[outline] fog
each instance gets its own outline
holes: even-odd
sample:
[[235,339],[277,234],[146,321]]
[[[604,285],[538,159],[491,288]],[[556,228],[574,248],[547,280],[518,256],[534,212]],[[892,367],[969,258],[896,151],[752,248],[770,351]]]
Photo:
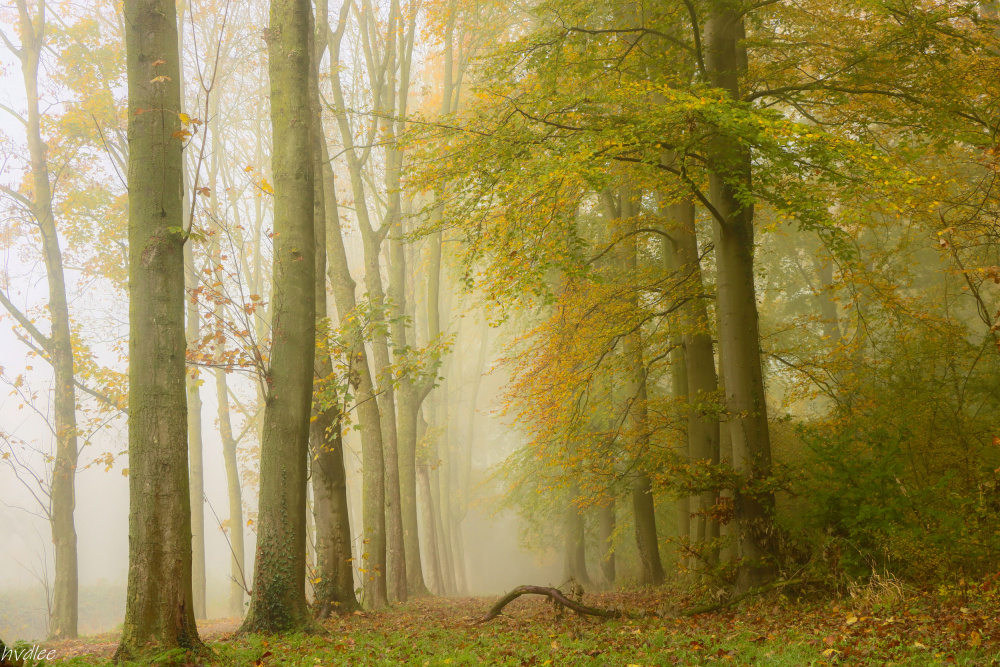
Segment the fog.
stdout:
[[[76,530],[79,536],[80,634],[98,634],[119,628],[124,615],[128,554],[128,478],[121,473],[128,465],[125,426],[121,420],[92,440],[81,458],[82,469],[77,474]],[[509,510],[499,511],[496,493],[485,481],[492,467],[509,452],[513,431],[494,413],[500,379],[492,375],[485,380],[478,404],[479,424],[473,446],[473,476],[480,486],[474,488],[475,500],[463,524],[469,595],[491,595],[524,583],[561,584],[562,558],[554,547],[526,549],[520,541],[519,519]],[[38,579],[51,583],[53,563],[49,522],[39,515],[38,503],[8,465],[0,468],[0,635],[13,641],[45,638],[48,626],[46,590]],[[230,542],[218,523],[228,517],[225,474],[221,444],[215,425],[217,405],[212,394],[205,392],[202,412],[204,429],[207,601],[208,619],[228,617]],[[5,433],[43,448],[51,445],[52,435],[36,412],[22,406],[19,396],[4,396],[0,405],[0,413]],[[350,492],[353,502],[360,503],[360,445],[350,434],[346,442]],[[5,329],[1,364],[9,376],[25,364],[19,341]],[[32,374],[44,406],[45,366]],[[109,452],[116,455],[110,470],[104,463],[84,464]],[[27,458],[37,475],[46,470],[41,455]],[[247,553],[253,554],[254,531],[247,528]],[[251,512],[256,506],[256,497],[249,497],[244,507]],[[252,563],[247,564],[247,577],[252,573]]]
[[[80,454],[74,478],[81,634],[95,634],[119,628],[124,615],[129,536],[128,430],[123,408],[127,389],[128,292],[121,262],[128,244],[125,235],[125,95],[121,25],[113,7],[59,5],[49,8],[48,36],[54,46],[40,56],[41,133],[48,144],[49,171],[66,170],[51,200],[62,250],[71,325],[77,336],[77,413]],[[0,427],[5,453],[0,465],[0,637],[10,640],[43,638],[49,633],[55,568],[49,498],[56,445],[53,406],[55,378],[36,341],[15,318],[15,311],[36,319],[47,336],[47,271],[27,200],[12,196],[32,174],[32,163],[23,157],[34,127],[18,122],[29,103],[15,52],[2,49],[2,133],[4,204],[2,289],[10,301],[0,332],[0,362],[5,390],[0,401]],[[186,204],[195,226],[206,234],[194,250],[195,262],[203,262],[217,242],[223,247],[217,288],[228,294],[256,292],[267,298],[271,217],[265,43],[257,26],[267,10],[264,3],[235,7],[197,3],[181,14],[184,94],[192,135],[184,137],[189,195],[195,182],[212,187],[211,202],[192,193]],[[444,335],[455,335],[468,318],[447,363],[456,371],[447,399],[453,418],[445,427],[456,442],[468,438],[468,394],[481,344],[490,346],[470,443],[460,445],[471,453],[461,541],[466,581],[456,593],[485,596],[527,582],[559,583],[562,564],[551,545],[524,548],[517,514],[501,507],[502,485],[491,479],[494,467],[517,447],[519,434],[497,410],[505,374],[491,371],[502,352],[476,336],[486,312],[464,298],[448,253],[442,274]],[[226,474],[212,369],[193,363],[188,367],[199,374],[204,473],[204,523],[207,619],[229,616],[231,546]],[[252,586],[259,450],[254,370],[238,365],[227,368],[234,432],[245,434],[238,446],[242,482],[247,586]],[[345,460],[356,558],[363,542],[360,521],[362,457],[357,433],[345,422]],[[439,57],[431,41],[418,41],[411,60],[419,82],[409,94],[413,105],[431,104]],[[365,256],[349,188],[340,186],[345,208],[343,239],[360,298],[364,296]],[[343,76],[346,93],[361,108],[372,104],[364,75],[362,45],[354,24],[343,47],[352,63]],[[410,243],[410,309],[426,308],[426,248],[419,238]],[[384,151],[373,152],[365,177],[373,181],[368,204],[375,212],[384,208]],[[202,327],[212,327],[213,295],[198,297],[188,284]],[[5,8],[0,13],[4,33],[17,39],[18,10]],[[326,113],[332,153],[340,143],[332,114]],[[342,159],[335,167],[344,185],[350,180]],[[267,335],[266,313],[252,323]],[[328,307],[336,322],[336,303],[330,294]],[[63,77],[61,70],[77,72],[78,79]],[[427,345],[427,332],[416,334]]]
[[197,647],[196,619],[268,633],[363,609],[381,613],[419,598],[491,597],[525,583],[593,592],[649,585],[687,602],[728,605],[794,582],[840,592],[872,577],[897,590],[994,576],[1000,553],[1000,314],[995,77],[980,75],[995,63],[999,28],[995,3],[909,3],[905,12],[880,2],[688,2],[298,0],[19,0],[0,6],[0,640],[54,639],[122,630],[120,658],[149,646]]

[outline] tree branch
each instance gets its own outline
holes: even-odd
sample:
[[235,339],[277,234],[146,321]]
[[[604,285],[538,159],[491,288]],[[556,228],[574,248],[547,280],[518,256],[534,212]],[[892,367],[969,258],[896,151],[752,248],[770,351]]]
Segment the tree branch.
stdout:
[[32,323],[30,319],[19,310],[9,299],[2,289],[0,291],[0,302],[5,308],[32,337],[40,347],[44,349],[46,353],[52,354],[52,341],[47,337]]
[[501,615],[502,609],[512,601],[524,595],[541,595],[546,596],[579,614],[615,619],[620,618],[631,618],[635,616],[627,612],[616,610],[609,610],[592,607],[573,601],[556,588],[527,585],[522,585],[509,592],[496,603],[490,609],[481,619],[475,621],[474,625],[479,625],[487,622]]

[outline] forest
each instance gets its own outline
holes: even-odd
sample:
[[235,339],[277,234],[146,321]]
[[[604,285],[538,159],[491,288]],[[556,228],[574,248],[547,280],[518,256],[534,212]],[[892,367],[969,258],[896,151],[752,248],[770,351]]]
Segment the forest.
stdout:
[[89,0],[2,0],[0,17],[0,665],[276,665],[999,665],[1000,647],[1000,2],[969,0]]

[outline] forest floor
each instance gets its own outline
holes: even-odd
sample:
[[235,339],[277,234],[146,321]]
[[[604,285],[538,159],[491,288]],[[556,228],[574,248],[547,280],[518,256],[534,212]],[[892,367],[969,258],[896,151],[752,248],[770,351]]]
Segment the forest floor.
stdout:
[[[932,594],[913,594],[873,611],[848,599],[813,603],[794,602],[778,594],[732,610],[688,617],[678,616],[666,592],[588,594],[585,604],[637,613],[642,617],[629,620],[605,620],[557,610],[545,598],[523,597],[506,606],[503,617],[475,626],[496,598],[422,598],[380,613],[362,612],[328,621],[328,635],[236,636],[234,619],[209,622],[199,627],[209,649],[198,657],[176,653],[149,656],[141,665],[272,667],[367,666],[410,665],[427,667],[473,665],[524,666],[540,667],[570,665],[637,667],[679,665],[789,666],[812,665],[1000,665],[1000,610],[995,601],[946,600]],[[115,636],[109,635],[48,646],[57,650],[58,660],[50,664],[79,665],[107,664],[115,647]]]

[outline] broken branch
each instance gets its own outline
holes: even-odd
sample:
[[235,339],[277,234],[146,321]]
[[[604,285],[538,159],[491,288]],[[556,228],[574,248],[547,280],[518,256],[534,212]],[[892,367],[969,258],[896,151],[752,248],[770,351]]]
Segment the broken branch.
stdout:
[[509,592],[493,605],[486,615],[473,624],[478,625],[488,622],[500,615],[504,607],[514,600],[524,595],[541,595],[546,596],[579,614],[608,618],[632,618],[633,616],[627,612],[616,610],[609,610],[591,607],[575,601],[565,596],[562,592],[555,588],[527,585],[522,585]]

